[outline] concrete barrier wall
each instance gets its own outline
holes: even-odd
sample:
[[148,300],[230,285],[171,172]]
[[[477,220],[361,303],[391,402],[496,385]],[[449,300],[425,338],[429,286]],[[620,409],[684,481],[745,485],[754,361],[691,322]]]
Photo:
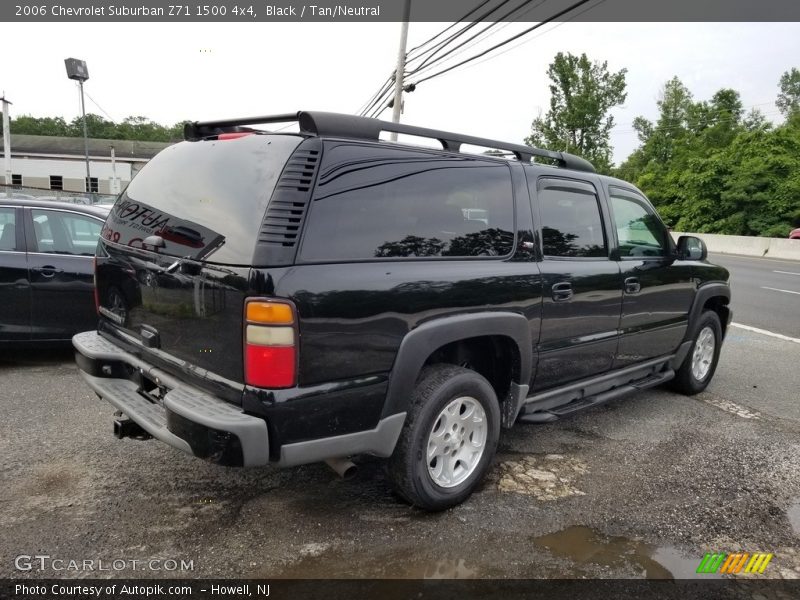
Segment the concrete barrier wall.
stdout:
[[728,254],[786,259],[800,261],[800,240],[793,240],[781,238],[770,238],[750,236],[740,236],[698,233],[671,232],[673,237],[676,241],[682,235],[690,235],[695,236],[703,240],[708,248],[709,252]]

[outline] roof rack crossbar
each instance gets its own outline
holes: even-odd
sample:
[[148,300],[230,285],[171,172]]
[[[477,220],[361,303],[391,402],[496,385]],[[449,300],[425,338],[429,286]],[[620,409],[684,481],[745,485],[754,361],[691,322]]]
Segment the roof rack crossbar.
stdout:
[[593,165],[588,161],[572,154],[466,135],[352,115],[336,113],[311,111],[301,111],[294,113],[215,121],[187,123],[184,129],[185,139],[195,141],[224,132],[241,131],[249,125],[297,121],[301,133],[318,136],[338,136],[378,141],[382,132],[392,132],[437,140],[446,151],[460,152],[461,146],[465,144],[506,151],[511,153],[521,162],[529,162],[535,157],[546,158],[555,161],[560,167],[583,171],[595,172]]

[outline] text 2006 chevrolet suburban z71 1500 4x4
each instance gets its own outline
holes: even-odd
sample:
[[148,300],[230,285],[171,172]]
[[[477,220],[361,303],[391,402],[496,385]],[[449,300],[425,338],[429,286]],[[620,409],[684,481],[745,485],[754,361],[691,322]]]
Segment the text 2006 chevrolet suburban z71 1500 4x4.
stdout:
[[[437,511],[466,499],[490,468],[501,430],[518,422],[545,422],[636,390],[666,383],[689,395],[703,390],[712,378],[730,316],[728,271],[708,263],[703,242],[688,236],[675,243],[648,200],[630,183],[597,174],[589,163],[573,155],[428,129],[330,113],[301,112],[291,115],[187,124],[185,141],[164,150],[141,171],[117,201],[105,224],[95,261],[99,328],[74,337],[78,365],[90,386],[128,418],[116,422],[119,436],[144,432],[186,452],[225,465],[295,465],[367,453],[387,458],[397,492],[415,505]],[[441,150],[381,141],[384,130],[438,140]],[[299,121],[299,133],[272,133],[247,125]],[[509,158],[461,152],[464,144],[500,150]]]

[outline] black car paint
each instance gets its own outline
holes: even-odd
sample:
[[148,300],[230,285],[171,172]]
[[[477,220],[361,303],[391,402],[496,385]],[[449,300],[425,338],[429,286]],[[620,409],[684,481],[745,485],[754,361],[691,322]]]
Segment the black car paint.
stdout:
[[[727,271],[706,263],[682,261],[673,254],[658,260],[619,260],[614,227],[607,227],[609,257],[583,260],[558,260],[543,258],[534,187],[525,184],[541,177],[560,176],[562,171],[543,166],[509,165],[515,198],[515,250],[509,257],[468,259],[375,259],[344,263],[296,261],[294,266],[252,268],[219,266],[187,259],[181,261],[146,250],[124,247],[103,239],[98,254],[98,293],[104,306],[111,290],[119,290],[128,305],[123,328],[102,317],[99,330],[128,351],[267,420],[273,457],[278,456],[280,445],[374,428],[380,417],[406,409],[387,400],[392,369],[403,357],[397,355],[409,333],[426,324],[461,315],[506,311],[523,317],[530,348],[517,348],[521,356],[531,356],[526,379],[515,383],[529,387],[532,394],[656,355],[674,353],[688,331],[695,288],[705,283],[727,281]],[[265,390],[244,386],[241,347],[244,298],[254,296],[290,298],[298,309],[300,340],[298,387],[283,390]],[[592,184],[598,191],[605,222],[610,223],[606,186],[629,184],[593,174],[568,172],[570,178]],[[169,348],[182,348],[180,356],[142,345],[139,334],[143,326],[154,327]],[[572,287],[572,297],[555,301],[554,286],[566,282]],[[623,281],[632,275],[641,281],[641,292],[625,294]],[[424,359],[438,349],[435,342],[428,349],[414,349]]]
[[32,209],[67,212],[89,217],[102,224],[108,212],[108,208],[59,202],[15,199],[0,198],[0,206],[16,208],[17,251],[0,251],[0,304],[3,308],[0,320],[0,344],[32,344],[68,342],[74,334],[98,326],[93,293],[93,256],[40,253],[36,245],[31,214]]

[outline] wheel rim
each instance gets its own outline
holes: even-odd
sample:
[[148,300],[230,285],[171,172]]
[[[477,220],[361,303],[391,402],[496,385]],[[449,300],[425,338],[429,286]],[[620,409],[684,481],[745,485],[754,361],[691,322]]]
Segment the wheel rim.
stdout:
[[713,361],[715,349],[715,336],[711,327],[706,326],[699,333],[695,344],[692,359],[692,372],[693,376],[696,380],[701,381],[707,376],[711,368]]
[[439,414],[430,432],[427,447],[427,461],[429,474],[434,483],[440,487],[449,488],[456,486],[464,481],[475,471],[485,450],[487,435],[486,413],[480,403],[473,397],[464,396],[451,401]]

